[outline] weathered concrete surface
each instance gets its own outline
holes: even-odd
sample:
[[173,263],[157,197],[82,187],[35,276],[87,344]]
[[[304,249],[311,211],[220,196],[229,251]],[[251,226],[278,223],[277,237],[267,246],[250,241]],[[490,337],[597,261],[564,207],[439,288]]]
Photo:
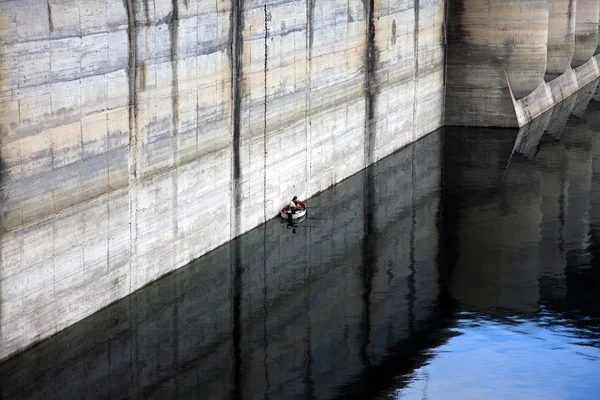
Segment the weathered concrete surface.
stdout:
[[304,198],[327,188],[442,125],[444,94],[443,31],[444,1],[402,1],[393,5],[377,1],[336,3],[325,0],[268,3],[237,0],[212,3],[190,0],[100,0],[92,1],[56,0],[10,0],[0,2],[0,117],[2,173],[2,221],[0,281],[0,360],[62,329],[274,216],[283,203],[294,194]]
[[569,67],[573,58],[575,42],[576,12],[577,0],[549,0],[548,32],[547,47],[547,64],[544,79],[548,82],[562,75]]
[[587,62],[595,53],[598,41],[599,17],[600,19],[599,8],[600,0],[576,0],[575,44],[573,58],[571,62],[571,67],[576,68]]
[[103,398],[188,398],[215,399],[232,398],[241,393],[250,398],[331,398],[343,392],[361,395],[351,390],[353,382],[362,380],[367,366],[383,365],[388,350],[410,338],[419,338],[417,346],[413,341],[402,361],[410,366],[421,366],[430,342],[439,343],[446,339],[431,327],[431,321],[439,317],[436,304],[439,293],[437,264],[438,229],[441,189],[442,135],[437,132],[319,195],[311,203],[314,220],[306,220],[295,234],[275,220],[220,248],[188,266],[152,284],[0,365],[0,396],[4,399],[56,399],[68,397]]

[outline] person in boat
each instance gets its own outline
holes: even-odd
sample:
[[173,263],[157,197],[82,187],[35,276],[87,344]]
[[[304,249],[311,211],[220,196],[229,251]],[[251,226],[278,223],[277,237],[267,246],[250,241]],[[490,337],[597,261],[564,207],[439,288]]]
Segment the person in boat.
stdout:
[[298,204],[299,200],[298,199],[295,195],[291,201],[290,200],[289,207],[292,213],[294,213],[300,210],[300,208]]

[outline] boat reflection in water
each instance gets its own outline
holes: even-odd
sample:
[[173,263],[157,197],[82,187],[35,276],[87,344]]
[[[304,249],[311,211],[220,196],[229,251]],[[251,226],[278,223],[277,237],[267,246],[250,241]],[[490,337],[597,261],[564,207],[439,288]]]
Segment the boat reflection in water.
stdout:
[[0,393],[2,398],[130,398],[275,399],[396,398],[491,399],[500,397],[597,399],[600,382],[600,232],[600,107],[586,89],[522,130],[448,129],[432,134],[309,200],[311,213],[304,221],[273,220],[0,365]]
[[303,221],[304,222],[307,218],[308,217],[305,215],[297,219],[286,219],[281,221],[287,223],[287,229],[291,229],[292,233],[296,234],[297,233],[297,229]]

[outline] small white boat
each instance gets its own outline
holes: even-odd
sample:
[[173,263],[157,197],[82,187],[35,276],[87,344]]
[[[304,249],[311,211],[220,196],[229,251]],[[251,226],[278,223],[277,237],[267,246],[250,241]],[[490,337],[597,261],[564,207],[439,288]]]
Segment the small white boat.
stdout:
[[297,219],[301,218],[305,216],[307,212],[307,208],[305,204],[301,201],[297,201],[296,203],[297,205],[297,209],[292,212],[290,209],[289,205],[285,206],[280,212],[281,217],[287,219]]

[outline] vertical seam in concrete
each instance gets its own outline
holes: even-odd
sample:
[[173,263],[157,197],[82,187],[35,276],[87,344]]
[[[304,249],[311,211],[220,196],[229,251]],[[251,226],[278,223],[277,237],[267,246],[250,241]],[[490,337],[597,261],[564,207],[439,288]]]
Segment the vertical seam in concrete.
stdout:
[[[198,87],[198,63],[196,63],[195,71],[196,85],[195,89],[196,95],[196,115],[195,138],[195,150],[194,154],[197,155],[198,153],[199,138],[200,126],[199,122],[200,120],[200,106],[199,97],[200,91]],[[196,11],[196,25],[195,29],[196,33],[196,43],[200,43],[199,33],[199,29],[200,25],[198,24],[200,13],[197,6]],[[218,79],[215,83],[216,90],[223,89],[224,84],[222,82],[219,89]],[[197,61],[199,54],[199,46],[195,46],[195,56]],[[221,24],[220,19],[217,19],[217,26],[218,32],[220,32]]]
[[267,199],[267,120],[268,94],[267,89],[268,67],[268,46],[269,30],[268,23],[270,20],[270,14],[265,3],[264,8],[264,27],[265,31],[264,36],[264,110],[263,143],[263,218],[263,222],[267,221],[266,207]]
[[307,24],[306,28],[308,37],[307,36],[306,47],[307,60],[306,67],[306,81],[305,116],[306,153],[306,163],[305,167],[306,175],[306,184],[305,188],[307,196],[312,194],[311,182],[312,172],[312,148],[311,123],[310,119],[311,115],[312,76],[312,49],[314,37],[314,12],[315,0],[306,0],[307,10]]
[[367,137],[365,141],[365,148],[364,152],[365,166],[366,167],[373,163],[374,148],[376,136],[376,131],[375,110],[376,104],[377,78],[375,74],[377,63],[377,49],[375,43],[374,0],[365,0],[365,8],[367,21],[366,32],[366,47],[365,62],[366,66],[365,77],[365,133]]
[[137,89],[136,85],[137,77],[137,39],[136,16],[134,0],[123,0],[127,14],[128,24],[128,64],[127,71],[129,88],[128,95],[129,139],[129,150],[128,154],[129,176],[130,226],[130,262],[129,285],[129,292],[132,293],[132,283],[133,279],[132,272],[136,255],[137,225],[136,207],[137,201]]
[[233,131],[232,146],[232,202],[231,213],[233,216],[230,228],[230,239],[241,233],[241,216],[238,209],[242,201],[241,184],[241,161],[240,157],[241,125],[241,100],[242,68],[241,57],[243,49],[243,16],[242,18],[244,0],[231,0],[231,9],[230,50],[232,97],[232,127]]
[[[172,221],[174,246],[178,238],[178,220],[177,216],[178,204],[178,181],[179,151],[178,147],[179,133],[179,108],[178,67],[178,41],[179,11],[178,0],[172,0],[172,19],[169,28],[170,40],[171,82],[172,131],[171,134],[171,148],[174,168],[171,173],[172,191]],[[172,251],[172,255],[176,258],[176,251]],[[175,258],[172,263],[175,265]]]
[[412,133],[412,143],[416,140],[418,129],[417,125],[418,121],[417,115],[418,109],[418,79],[419,59],[418,61],[419,53],[419,20],[420,4],[420,0],[415,0],[414,5],[414,38],[413,42],[414,50],[413,55],[414,59],[413,78],[413,110]]

